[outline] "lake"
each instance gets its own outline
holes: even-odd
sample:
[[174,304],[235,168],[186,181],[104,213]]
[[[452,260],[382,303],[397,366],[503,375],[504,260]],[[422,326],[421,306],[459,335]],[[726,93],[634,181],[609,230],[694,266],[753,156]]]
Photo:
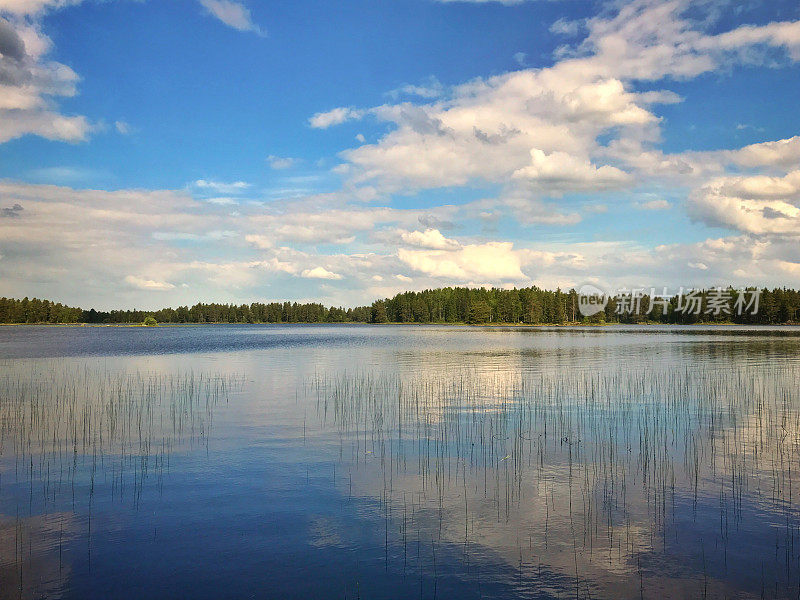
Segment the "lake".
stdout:
[[1,327],[0,345],[0,598],[795,598],[800,592],[800,329],[728,327],[479,328],[438,326],[208,326],[189,327]]

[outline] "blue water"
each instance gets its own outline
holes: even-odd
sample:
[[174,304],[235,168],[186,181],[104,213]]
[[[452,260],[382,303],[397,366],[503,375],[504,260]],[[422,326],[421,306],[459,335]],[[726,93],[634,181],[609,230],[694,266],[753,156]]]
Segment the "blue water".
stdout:
[[800,399],[798,393],[800,330],[733,327],[474,328],[434,326],[230,326],[142,327],[0,327],[0,598],[305,598],[796,597],[800,588],[800,486]]

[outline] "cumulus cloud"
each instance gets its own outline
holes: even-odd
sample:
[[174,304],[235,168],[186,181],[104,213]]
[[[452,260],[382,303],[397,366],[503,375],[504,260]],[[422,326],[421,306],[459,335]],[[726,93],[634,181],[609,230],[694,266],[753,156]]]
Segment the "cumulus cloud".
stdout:
[[[525,70],[457,87],[452,98],[427,105],[384,105],[370,111],[376,118],[394,123],[396,127],[375,144],[363,145],[342,154],[352,165],[353,180],[360,183],[369,182],[377,183],[389,190],[427,188],[463,185],[477,179],[492,183],[507,183],[524,174],[534,150],[560,158],[566,155],[573,158],[573,167],[579,162],[589,162],[598,136],[608,129],[619,127],[647,128],[656,122],[656,117],[636,103],[637,95],[626,91],[621,81],[609,80],[587,82],[548,71]],[[603,165],[594,172],[600,185],[607,186],[611,180],[621,183],[625,178],[617,167]],[[342,115],[353,116],[352,109],[344,109]],[[582,169],[581,177],[587,176],[587,169]]]
[[564,190],[598,190],[619,187],[631,181],[632,177],[620,169],[607,165],[596,167],[587,159],[582,159],[564,152],[555,151],[550,154],[546,154],[541,150],[535,148],[530,151],[532,163],[517,170],[512,174],[514,178],[537,182],[548,187],[549,191]]
[[747,167],[787,167],[800,164],[800,136],[795,136],[790,138],[753,144],[744,147],[740,149],[723,153],[727,159],[740,166]]
[[799,60],[797,51],[800,46],[800,22],[769,23],[763,26],[744,25],[729,31],[716,34],[708,34],[698,29],[695,22],[683,15],[693,4],[687,0],[673,0],[665,2],[656,0],[637,0],[621,6],[618,12],[610,18],[603,16],[590,19],[587,24],[589,34],[577,50],[578,58],[598,72],[614,73],[621,78],[653,81],[668,77],[686,79],[711,71],[722,65],[766,62],[769,56],[753,51],[758,45],[784,50],[789,60]]
[[691,195],[689,205],[690,216],[709,225],[726,227],[743,233],[800,236],[800,170],[794,170],[781,177],[761,176],[732,176],[715,178]]
[[464,282],[477,279],[493,282],[499,282],[511,280],[522,280],[526,278],[521,269],[522,261],[520,253],[514,250],[512,242],[488,242],[481,244],[463,244],[446,238],[438,231],[429,229],[424,232],[403,232],[401,238],[406,244],[426,248],[422,250],[403,248],[398,248],[398,259],[415,271],[434,277]]
[[[37,22],[24,19],[6,19],[0,16],[0,144],[25,135],[32,134],[58,141],[78,142],[87,139],[92,127],[87,118],[79,115],[66,115],[59,112],[55,99],[74,96],[77,92],[78,75],[66,65],[46,59],[52,43],[41,31]],[[11,13],[19,15],[34,14],[52,3],[11,3],[6,6],[0,5],[0,15]]]
[[513,280],[517,281],[527,279],[523,272],[522,274],[520,257],[515,253],[511,242],[490,242],[483,244],[466,245],[457,251],[413,250],[402,248],[398,249],[398,258],[412,269],[433,277],[464,283],[476,279],[489,282]]
[[424,248],[438,250],[455,250],[461,247],[457,241],[446,238],[436,229],[429,228],[423,231],[402,231],[400,235],[403,242],[408,245]]
[[653,111],[654,105],[681,102],[681,98],[669,90],[634,91],[638,83],[691,78],[724,66],[762,62],[759,47],[782,53],[787,61],[797,60],[800,46],[800,22],[773,23],[762,26],[744,26],[711,35],[700,28],[697,21],[683,16],[691,4],[686,0],[637,0],[580,23],[561,20],[552,26],[555,32],[573,35],[585,28],[586,36],[577,46],[562,52],[552,67],[516,71],[455,86],[432,101],[408,101],[362,109],[342,107],[311,116],[311,126],[324,128],[369,115],[390,125],[388,132],[375,143],[361,145],[341,153],[347,164],[339,170],[356,185],[370,185],[387,192],[487,183],[505,185],[507,194],[522,195],[515,187],[522,186],[531,201],[575,191],[600,191],[634,185],[648,178],[691,174],[695,178],[723,169],[723,163],[737,160],[743,165],[759,160],[790,161],[795,155],[794,144],[744,149],[737,155],[686,153],[665,156],[655,146],[660,140],[660,120]]
[[[577,47],[562,51],[553,67],[518,71],[457,86],[432,102],[405,102],[364,109],[341,108],[314,116],[325,127],[369,115],[392,126],[379,141],[343,152],[348,164],[342,171],[355,186],[368,184],[387,192],[486,183],[503,185],[501,196],[468,203],[462,211],[491,224],[507,213],[523,222],[566,226],[580,222],[580,215],[544,199],[574,192],[602,192],[666,178],[671,186],[696,186],[688,203],[691,218],[751,235],[793,236],[798,230],[798,206],[793,175],[776,173],[800,162],[800,138],[763,142],[735,150],[665,154],[656,147],[660,139],[660,120],[653,111],[654,105],[681,102],[680,96],[668,90],[634,92],[636,82],[691,78],[724,66],[765,62],[764,47],[785,53],[785,60],[798,61],[800,25],[794,22],[742,27],[709,35],[683,15],[690,3],[641,0],[619,6],[618,11],[579,23],[559,22],[552,29],[560,34],[575,35],[584,26],[588,35]],[[464,247],[436,232],[412,231],[402,233],[398,259],[419,274],[456,280],[499,281],[463,263]],[[669,253],[687,252],[678,263],[706,266],[694,270],[737,279],[736,259],[752,265],[764,259],[757,252],[746,256],[734,247],[710,242],[704,246],[674,246]],[[594,257],[595,269],[609,273],[653,270],[664,250],[641,249],[624,261],[611,254]],[[538,255],[538,262],[563,274],[586,266],[580,257],[556,253]],[[672,205],[662,198],[633,203],[640,210],[668,210]],[[724,175],[728,169],[771,169],[768,175]],[[500,266],[516,250],[489,246],[482,252],[495,252]],[[768,273],[790,272],[791,259],[769,263]],[[750,248],[763,248],[748,238],[739,241]],[[786,249],[778,240],[769,240],[768,247]],[[697,253],[715,256],[715,260],[697,260]],[[565,281],[553,275],[541,275],[551,282]],[[505,274],[521,275],[511,267]]]
[[323,267],[319,266],[311,269],[306,269],[301,272],[301,277],[305,278],[318,279],[336,280],[343,279],[341,275],[327,270]]

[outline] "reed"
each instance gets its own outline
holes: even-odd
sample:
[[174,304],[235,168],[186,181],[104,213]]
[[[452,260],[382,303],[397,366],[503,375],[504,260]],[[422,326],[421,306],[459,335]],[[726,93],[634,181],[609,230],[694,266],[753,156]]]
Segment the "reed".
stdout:
[[[423,375],[362,371],[315,376],[306,386],[307,398],[316,407],[318,433],[335,432],[340,448],[340,472],[349,471],[353,496],[379,497],[384,505],[386,531],[395,535],[385,543],[402,546],[403,570],[436,580],[432,553],[415,563],[406,548],[420,541],[425,548],[457,543],[463,547],[462,577],[471,573],[470,555],[490,549],[516,568],[519,595],[535,595],[547,590],[576,597],[660,595],[725,596],[740,588],[757,594],[762,581],[750,572],[734,572],[728,565],[754,551],[765,550],[764,577],[772,594],[779,598],[800,593],[799,508],[796,496],[800,455],[800,369],[793,362],[732,367],[712,363],[674,368],[654,365],[522,372],[461,370]],[[383,489],[374,489],[373,481],[383,482]]]
[[[63,548],[77,528],[77,513],[87,513],[89,533],[97,483],[109,492],[112,500],[138,507],[148,484],[160,492],[172,453],[207,446],[212,427],[214,407],[242,384],[239,378],[191,372],[172,374],[109,371],[101,368],[67,366],[52,362],[50,369],[23,367],[7,368],[0,377],[0,493],[17,504],[12,517],[0,515],[0,589],[19,591],[19,597],[39,597],[48,591],[42,588],[43,555],[53,555],[51,547],[37,548],[58,539],[58,571],[51,575],[52,592],[59,588],[53,583],[68,575],[63,570]],[[4,540],[13,526],[14,541]]]

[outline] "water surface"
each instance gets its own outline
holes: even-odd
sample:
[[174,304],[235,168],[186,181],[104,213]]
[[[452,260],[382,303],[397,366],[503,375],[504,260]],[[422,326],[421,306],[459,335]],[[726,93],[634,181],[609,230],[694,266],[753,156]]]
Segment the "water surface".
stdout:
[[329,325],[325,326],[74,327],[0,327],[0,598],[191,598],[250,597],[303,598],[797,597],[800,590],[798,477],[800,454],[800,332],[792,328],[698,327],[500,328]]

